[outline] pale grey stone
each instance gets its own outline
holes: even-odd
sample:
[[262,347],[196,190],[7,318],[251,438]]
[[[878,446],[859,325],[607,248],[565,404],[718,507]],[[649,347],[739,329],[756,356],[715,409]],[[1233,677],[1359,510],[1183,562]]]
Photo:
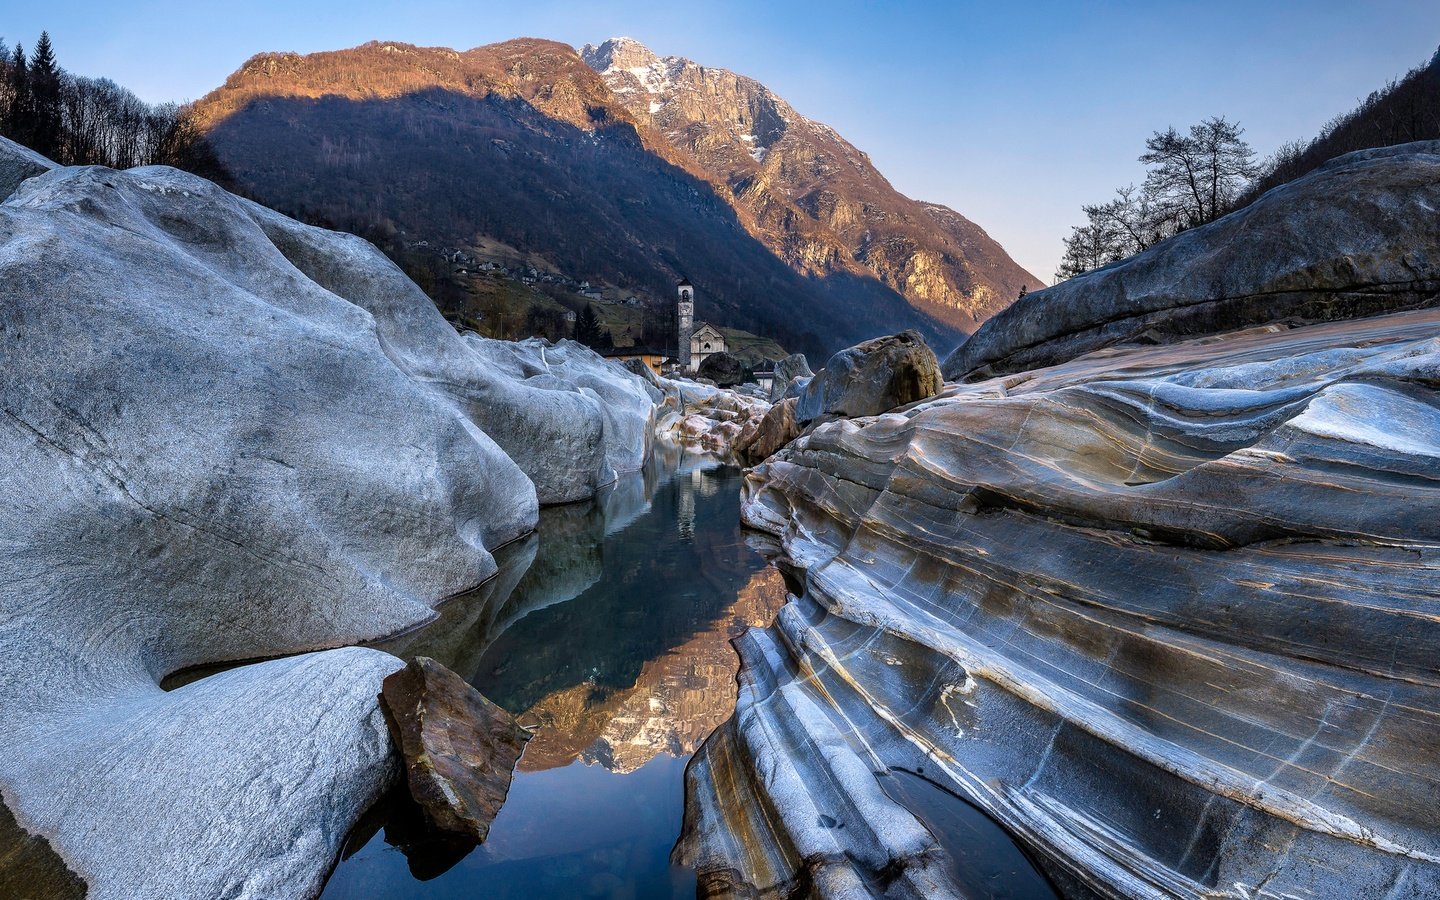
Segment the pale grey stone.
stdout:
[[946,379],[976,378],[1051,365],[1098,349],[1125,343],[1158,343],[1272,323],[1298,324],[1343,319],[1436,303],[1440,286],[1440,142],[1419,142],[1350,153],[1271,191],[1246,208],[1165,241],[1129,259],[1028,294],[986,322],[944,362]]
[[0,202],[15,191],[23,181],[57,167],[57,165],[45,157],[24,146],[4,138],[0,138]]
[[[96,897],[303,897],[317,892],[350,825],[395,775],[375,693],[399,660],[378,651],[334,648],[399,632],[433,618],[432,604],[496,573],[490,549],[528,533],[538,518],[536,487],[484,427],[519,449],[544,438],[576,448],[568,464],[532,456],[525,463],[558,467],[546,490],[559,497],[585,496],[644,452],[632,445],[652,415],[641,380],[586,355],[561,349],[543,388],[525,384],[455,334],[397,268],[365,241],[292,222],[191,175],[158,166],[119,172],[94,167],[56,169],[25,179],[0,207],[0,540],[0,792],[22,827],[44,836]],[[186,666],[308,652],[323,651],[236,668],[165,693],[159,679]]]
[[778,402],[786,396],[786,390],[794,378],[803,378],[807,379],[813,375],[805,355],[800,353],[795,353],[786,357],[775,364],[770,399],[772,403]]

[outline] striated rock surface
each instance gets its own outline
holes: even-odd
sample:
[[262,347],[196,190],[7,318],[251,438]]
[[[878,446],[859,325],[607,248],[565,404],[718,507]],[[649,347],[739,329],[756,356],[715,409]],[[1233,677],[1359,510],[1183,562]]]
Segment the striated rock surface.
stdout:
[[1240,211],[1161,243],[1129,259],[1026,295],[990,320],[945,361],[947,379],[978,378],[1058,363],[1097,349],[1127,343],[1158,343],[1277,322],[1296,324],[1335,320],[1433,304],[1440,289],[1440,223],[1433,211],[1440,202],[1440,142],[1419,142],[1347,154],[1292,182],[1276,188]]
[[[397,774],[376,694],[400,660],[369,649],[324,650],[399,632],[435,617],[431,605],[496,573],[491,549],[523,535],[537,522],[536,486],[484,428],[515,448],[542,437],[578,449],[544,490],[562,498],[592,492],[624,454],[607,440],[618,405],[603,410],[573,370],[557,377],[579,387],[530,387],[469,348],[388,260],[360,239],[302,226],[174,169],[53,168],[23,182],[0,206],[0,488],[0,713],[0,795],[21,830],[42,838],[95,897],[305,896],[317,892],[350,825]],[[164,675],[193,665],[298,654],[216,674],[166,693],[158,685]],[[621,394],[640,381],[615,369]]]
[[1440,486],[1440,311],[1424,310],[1297,328],[1269,327],[1160,347],[1117,349],[1021,376],[953,387],[900,413],[822,424],[749,474],[743,508],[746,522],[780,537],[803,590],[767,628],[739,642],[744,664],[738,713],[692,763],[686,837],[679,849],[715,893],[779,895],[804,884],[823,895],[935,896],[954,888],[904,880],[934,877],[936,850],[915,827],[913,811],[876,791],[874,772],[914,770],[976,803],[1030,847],[1063,894],[1126,897],[1429,897],[1440,893],[1440,781],[1437,588]]
[[917,332],[907,332],[876,338],[838,352],[829,359],[824,368],[800,388],[794,414],[797,423],[805,425],[823,416],[854,417],[871,416],[930,397],[939,392],[943,384],[936,356]]
[[402,754],[409,791],[432,827],[482,843],[508,792],[513,771],[529,734],[515,722],[514,717],[488,700],[456,674],[429,657],[417,657],[384,680],[381,693],[382,708],[391,736]]

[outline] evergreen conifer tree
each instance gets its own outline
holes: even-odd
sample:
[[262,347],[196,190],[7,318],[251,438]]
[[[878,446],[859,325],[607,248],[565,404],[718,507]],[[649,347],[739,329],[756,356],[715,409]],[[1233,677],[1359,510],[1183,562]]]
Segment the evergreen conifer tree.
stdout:
[[61,73],[47,32],[42,31],[29,63],[28,84],[30,99],[31,147],[44,156],[59,160],[62,144]]
[[602,329],[592,306],[588,302],[577,318],[575,329],[575,340],[590,347],[595,348],[600,345]]

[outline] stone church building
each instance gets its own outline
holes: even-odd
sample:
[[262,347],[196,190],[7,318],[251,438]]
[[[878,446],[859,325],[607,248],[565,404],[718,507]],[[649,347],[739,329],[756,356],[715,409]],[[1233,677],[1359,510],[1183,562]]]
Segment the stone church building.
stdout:
[[702,322],[696,327],[691,336],[690,343],[691,371],[698,371],[700,366],[707,357],[715,353],[727,352],[725,336],[714,326]]
[[682,279],[677,286],[677,355],[678,366],[681,372],[695,372],[707,356],[727,351],[725,335],[716,327],[706,322],[694,323],[694,286],[686,279]]

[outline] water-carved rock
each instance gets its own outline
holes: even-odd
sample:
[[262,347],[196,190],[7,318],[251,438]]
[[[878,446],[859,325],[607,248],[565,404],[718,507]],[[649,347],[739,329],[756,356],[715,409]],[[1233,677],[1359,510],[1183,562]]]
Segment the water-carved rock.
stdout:
[[[1063,889],[1126,896],[1427,896],[1440,890],[1440,821],[1434,804],[1413,802],[1434,792],[1440,759],[1430,735],[1440,729],[1439,626],[1429,613],[1440,574],[1431,546],[1438,540],[1440,311],[1424,311],[1089,356],[1018,379],[955,387],[900,414],[823,424],[754,470],[746,483],[745,521],[783,538],[790,563],[803,568],[805,595],[741,645],[747,680],[761,686],[691,768],[698,815],[691,858],[743,884],[783,883],[795,849],[821,839],[803,817],[757,820],[750,813],[775,786],[777,765],[821,768],[798,776],[817,809],[828,814],[874,764],[924,770],[987,810],[1031,847]],[[739,858],[704,834],[752,833],[783,824],[765,852]],[[888,838],[829,832],[851,859],[887,859]],[[805,748],[833,726],[842,739],[823,754]],[[782,810],[799,802],[786,793],[764,801]],[[742,745],[747,717],[758,717],[756,738]]]
[[[1433,615],[1440,574],[1440,310],[1425,308],[1302,326],[1291,290],[1341,303],[1326,314],[1420,303],[1440,244],[1434,212],[1440,147],[1426,145],[1353,155],[1264,198],[1258,210],[1087,278],[1021,314],[1008,352],[1000,329],[976,337],[982,366],[1065,360],[1052,366],[957,386],[889,415],[821,423],[749,473],[743,507],[745,521],[778,537],[801,584],[772,627],[742,639],[742,691],[736,718],[707,744],[690,768],[686,839],[678,849],[715,893],[785,892],[810,880],[821,895],[866,891],[931,850],[890,836],[914,834],[905,805],[874,796],[872,771],[916,770],[983,808],[1033,851],[1063,895],[1221,897],[1428,897],[1440,894],[1439,766],[1440,620]],[[1071,320],[1128,322],[1167,289],[1202,306],[1218,295],[1246,296],[1245,284],[1278,285],[1271,314],[1283,321],[1183,341],[1187,314],[1159,346],[1115,346],[1077,357],[1093,338],[1044,328]],[[1217,328],[1264,314],[1242,302],[1208,324]],[[1350,260],[1324,257],[1325,248],[1354,251]],[[828,829],[811,812],[848,825]]]
[[707,450],[723,457],[732,455],[734,443],[749,429],[757,425],[771,406],[765,400],[733,390],[688,380],[662,379],[666,395],[660,410],[656,427],[658,433],[680,443]]
[[794,378],[811,378],[813,373],[804,354],[796,353],[786,357],[775,364],[770,399],[772,403],[779,402],[786,394],[787,388]]
[[[496,573],[492,549],[527,533],[537,520],[537,489],[524,470],[553,456],[512,460],[500,443],[522,450],[543,438],[574,452],[541,475],[547,498],[587,496],[635,450],[621,447],[651,414],[626,394],[645,395],[638,377],[562,349],[544,388],[528,385],[449,329],[426,297],[377,249],[357,238],[302,225],[164,166],[127,170],[52,168],[25,179],[0,205],[0,485],[6,499],[0,519],[0,793],[21,829],[41,836],[94,897],[305,896],[318,892],[347,830],[399,773],[376,695],[399,659],[368,648],[329,649],[397,633],[435,617],[431,605]],[[284,656],[224,671],[166,693],[158,684],[170,672],[200,664]]]
[[409,789],[430,824],[437,829],[483,842],[509,790],[513,769],[529,736],[509,713],[496,706],[453,672],[428,657],[419,657],[385,679],[380,696],[390,733],[402,755]]

